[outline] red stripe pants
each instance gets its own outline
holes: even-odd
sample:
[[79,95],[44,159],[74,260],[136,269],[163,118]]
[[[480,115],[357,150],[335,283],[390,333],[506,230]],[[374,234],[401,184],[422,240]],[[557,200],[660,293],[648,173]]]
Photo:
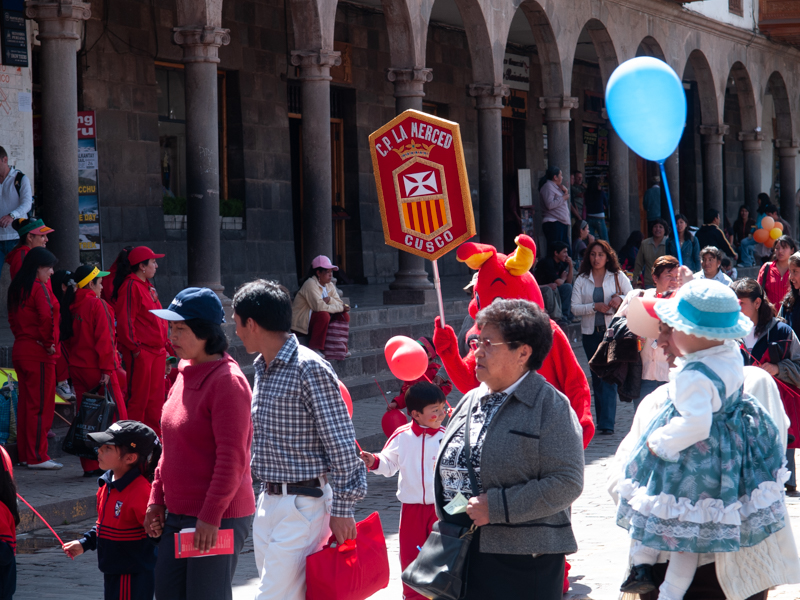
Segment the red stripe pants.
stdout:
[[[402,503],[399,533],[401,571],[404,571],[407,567],[419,554],[417,547],[422,547],[431,532],[433,525],[438,520],[435,513],[435,505],[415,504],[408,504]],[[424,596],[419,594],[404,584],[403,586],[404,600],[426,600]]]
[[[77,400],[77,407],[79,411],[82,402],[83,394],[98,387],[102,373],[99,369],[71,366],[70,372]],[[127,419],[127,412],[120,387],[117,378],[116,373],[112,373],[109,385],[114,400],[117,405],[119,420],[123,420]],[[98,461],[82,458],[80,460],[84,471],[93,471],[99,469]],[[101,393],[101,390],[95,393]]]
[[104,574],[104,600],[153,600],[155,589],[155,579],[153,570],[149,570],[138,573],[130,574]]
[[12,359],[19,383],[19,395],[17,425],[18,429],[18,439],[17,443],[19,462],[31,464],[38,464],[49,460],[47,433],[52,426],[54,416],[56,375],[56,365],[52,363],[44,363],[36,360]]
[[127,375],[127,389],[126,393],[128,418],[143,422],[154,430],[161,437],[160,423],[161,413],[165,400],[164,387],[166,364],[166,349],[155,351],[142,347],[139,356],[134,357],[128,349],[123,349],[122,353]]

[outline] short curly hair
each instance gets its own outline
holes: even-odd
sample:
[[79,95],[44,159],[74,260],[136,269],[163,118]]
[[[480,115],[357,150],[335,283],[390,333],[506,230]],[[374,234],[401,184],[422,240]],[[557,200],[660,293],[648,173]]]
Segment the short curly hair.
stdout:
[[510,349],[515,349],[522,345],[530,345],[532,352],[526,366],[531,370],[538,370],[552,347],[553,335],[547,313],[536,304],[527,300],[513,299],[497,299],[490,305],[479,312],[476,321],[477,328],[482,329],[489,324],[498,328],[502,334],[505,341]]

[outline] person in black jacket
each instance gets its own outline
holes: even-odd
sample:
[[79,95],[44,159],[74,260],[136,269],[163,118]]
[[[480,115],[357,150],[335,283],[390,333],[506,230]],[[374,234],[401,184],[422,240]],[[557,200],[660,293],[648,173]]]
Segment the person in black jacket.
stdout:
[[738,255],[733,249],[724,233],[720,228],[720,212],[714,209],[707,209],[704,213],[704,223],[696,233],[696,237],[701,248],[713,246],[719,249],[733,259],[737,259]]

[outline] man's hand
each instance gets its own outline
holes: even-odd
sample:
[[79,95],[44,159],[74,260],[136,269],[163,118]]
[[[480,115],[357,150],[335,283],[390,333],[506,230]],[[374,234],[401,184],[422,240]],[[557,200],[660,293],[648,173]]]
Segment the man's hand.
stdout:
[[331,516],[329,525],[332,533],[335,537],[338,544],[342,544],[347,540],[356,539],[357,533],[355,518],[347,518]]
[[212,547],[216,545],[218,536],[219,526],[215,526],[198,519],[197,519],[195,527],[194,548],[202,552],[208,552]]
[[14,220],[14,218],[10,215],[6,215],[1,218],[0,219],[0,227],[4,228],[9,226]]
[[83,545],[78,540],[65,543],[62,548],[66,555],[72,559],[84,553]]
[[469,499],[466,511],[468,516],[471,518],[476,526],[481,526],[489,524],[489,514],[488,497],[486,493],[484,493],[476,497],[473,497]]
[[147,534],[151,537],[157,538],[162,535],[165,518],[166,507],[164,505],[150,504],[147,509],[144,520],[143,526]]

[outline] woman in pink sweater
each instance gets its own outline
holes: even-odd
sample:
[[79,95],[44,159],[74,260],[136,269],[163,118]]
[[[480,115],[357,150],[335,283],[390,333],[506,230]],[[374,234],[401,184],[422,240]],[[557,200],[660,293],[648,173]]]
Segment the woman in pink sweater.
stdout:
[[[219,298],[209,288],[187,288],[178,294],[166,310],[151,310],[155,315],[170,322],[170,340],[181,362],[178,367],[179,373],[163,409],[161,420],[163,452],[156,471],[144,524],[149,536],[162,536],[156,568],[156,596],[167,600],[180,598],[225,600],[233,598],[231,581],[255,511],[255,504],[249,465],[252,431],[250,414],[251,389],[236,361],[225,352],[229,344],[220,325],[224,322],[224,313]],[[174,559],[174,534],[186,528],[195,528],[195,548],[205,552],[215,546],[219,530],[233,529],[234,554],[197,558]]]

